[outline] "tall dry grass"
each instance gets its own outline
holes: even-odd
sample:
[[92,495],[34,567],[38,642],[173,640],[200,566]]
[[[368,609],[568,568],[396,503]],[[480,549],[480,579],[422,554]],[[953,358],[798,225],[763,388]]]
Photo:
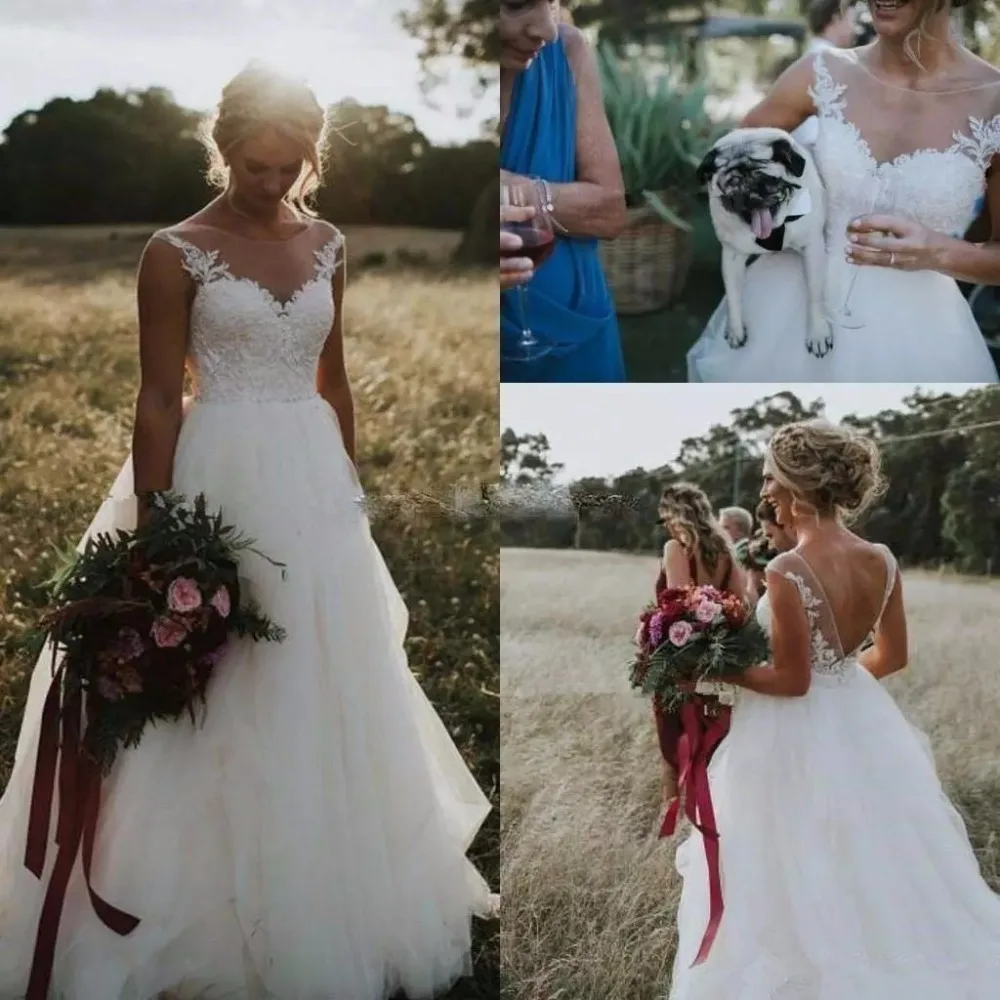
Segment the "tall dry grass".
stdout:
[[[498,624],[498,546],[491,527],[452,516],[425,498],[447,500],[454,485],[496,479],[498,423],[496,335],[497,289],[495,278],[428,267],[374,271],[350,276],[345,308],[347,360],[356,398],[360,473],[370,494],[393,499],[375,509],[373,530],[412,613],[408,650],[414,669],[487,793],[495,800],[499,777]],[[76,542],[127,455],[138,370],[131,275],[143,241],[106,240],[83,231],[62,236],[0,233],[0,787],[9,774],[30,665],[16,649],[18,636],[37,614],[44,595],[40,586],[55,567],[54,547]],[[499,995],[497,926],[479,926],[476,978],[457,987],[452,1000],[482,1000]],[[499,815],[494,813],[471,853],[494,887],[499,879]],[[392,245],[369,233],[366,244],[392,253],[400,237],[394,232]]]
[[[650,599],[656,567],[654,558],[577,551],[505,550],[501,553],[502,835],[503,910],[500,951],[510,1000],[653,1000],[667,991],[676,938],[674,915],[680,884],[672,866],[676,841],[655,840],[659,789],[658,751],[648,703],[629,691],[624,665],[630,655],[637,611]],[[1000,669],[1000,587],[955,577],[909,571],[904,577],[912,647],[910,668],[886,682],[908,717],[929,733],[944,784],[964,815],[986,878],[1000,890]]]

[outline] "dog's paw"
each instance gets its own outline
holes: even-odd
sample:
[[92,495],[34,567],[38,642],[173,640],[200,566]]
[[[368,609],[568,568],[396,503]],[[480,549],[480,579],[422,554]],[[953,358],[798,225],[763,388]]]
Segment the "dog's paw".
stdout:
[[735,328],[731,325],[727,325],[725,337],[727,344],[733,349],[737,349],[743,347],[746,343],[748,338],[748,334],[745,327]]
[[806,347],[809,354],[821,359],[833,350],[834,342],[833,326],[826,317],[816,317],[810,325],[806,340]]

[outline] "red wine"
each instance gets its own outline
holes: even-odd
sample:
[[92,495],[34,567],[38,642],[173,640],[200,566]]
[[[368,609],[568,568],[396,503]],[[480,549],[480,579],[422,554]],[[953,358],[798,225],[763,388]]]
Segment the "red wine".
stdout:
[[532,260],[536,268],[546,261],[555,248],[554,237],[552,231],[535,229],[529,225],[519,224],[506,224],[501,228],[521,238],[524,245],[516,250],[501,250],[500,256],[504,258],[521,257],[526,257]]

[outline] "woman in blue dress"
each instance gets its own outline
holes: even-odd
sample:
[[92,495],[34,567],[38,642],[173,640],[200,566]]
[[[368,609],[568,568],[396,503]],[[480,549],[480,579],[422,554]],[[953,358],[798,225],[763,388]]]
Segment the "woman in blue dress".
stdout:
[[526,323],[548,351],[539,357],[523,359],[517,350],[522,328],[518,291],[508,291],[501,294],[501,382],[622,382],[625,375],[617,317],[598,256],[598,240],[615,238],[625,226],[626,211],[621,172],[614,141],[604,112],[596,58],[580,30],[561,22],[559,3],[546,0],[501,0],[498,29],[501,46],[501,183],[535,183],[552,218],[556,234],[555,250],[525,287]]

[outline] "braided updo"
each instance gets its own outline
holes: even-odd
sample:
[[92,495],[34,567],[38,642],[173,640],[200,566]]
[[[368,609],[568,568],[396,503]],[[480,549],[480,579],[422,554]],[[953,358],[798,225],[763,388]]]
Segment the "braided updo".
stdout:
[[788,489],[798,503],[805,505],[820,516],[835,516],[845,520],[855,519],[867,510],[885,491],[887,484],[881,472],[881,454],[874,440],[848,428],[836,426],[821,420],[785,425],[776,431],[768,446],[766,468],[780,485]]
[[221,99],[214,113],[203,122],[199,135],[208,155],[207,179],[212,186],[225,191],[229,183],[228,155],[241,142],[267,128],[272,128],[300,147],[304,160],[302,172],[286,196],[292,205],[306,215],[316,216],[305,202],[319,187],[328,150],[330,129],[327,115],[311,89],[302,81],[284,76],[259,62],[252,62],[224,87]]

